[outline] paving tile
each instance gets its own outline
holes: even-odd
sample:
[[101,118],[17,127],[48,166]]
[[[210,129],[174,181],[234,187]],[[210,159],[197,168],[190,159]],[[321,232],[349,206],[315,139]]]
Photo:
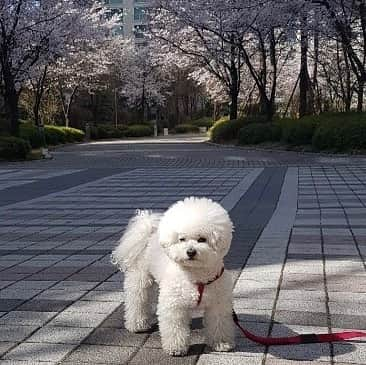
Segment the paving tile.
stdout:
[[[16,345],[16,342],[0,342],[0,357],[4,355],[2,354],[5,354],[8,350]],[[1,364],[1,359],[0,362]]]
[[9,325],[0,325],[0,341],[11,342],[18,342],[23,340],[31,334],[38,326],[29,326]]
[[333,328],[342,328],[355,329],[366,330],[366,319],[365,315],[355,316],[357,315],[335,314],[331,314],[330,318],[331,320],[331,324]]
[[76,346],[72,345],[59,344],[37,343],[22,343],[6,354],[4,358],[6,359],[13,360],[41,361],[47,361],[56,362],[61,360]]
[[82,342],[86,344],[97,345],[110,345],[119,346],[126,347],[124,346],[135,347],[139,347],[143,345],[146,340],[148,336],[147,334],[137,334],[131,333],[124,329],[108,328],[96,328],[90,336]]
[[25,341],[27,342],[46,343],[71,344],[79,344],[92,332],[93,328],[81,328],[67,327],[51,326],[47,325],[41,328]]
[[113,312],[114,310],[120,306],[120,302],[92,301],[80,300],[74,303],[65,310],[65,312],[77,312],[82,313],[87,312],[91,314],[94,313],[104,313],[109,314]]
[[275,359],[271,358],[266,360],[265,365],[331,365],[331,362],[329,361],[304,361],[298,362],[300,361],[296,361],[281,359]]
[[52,326],[76,327],[80,328],[81,327],[94,328],[98,326],[105,320],[107,316],[106,314],[94,313],[92,315],[89,313],[71,312],[67,312],[63,311],[52,320],[48,324]]
[[18,325],[36,325],[40,326],[48,321],[58,313],[56,312],[43,312],[21,311],[13,311],[0,318],[0,325],[11,325],[15,323]]
[[326,313],[303,312],[299,311],[276,311],[275,314],[274,320],[280,323],[296,325],[317,326],[322,326],[326,327],[328,322],[327,321],[327,317]]
[[262,365],[262,356],[241,356],[233,352],[234,353],[212,354],[205,354],[201,355],[196,365],[255,365]]
[[80,345],[77,349],[68,356],[62,364],[64,365],[69,364],[89,363],[94,364],[123,364],[127,362],[138,349],[133,347],[110,346],[92,345]]
[[366,343],[352,343],[346,344],[334,343],[333,346],[334,356],[334,360],[336,364],[341,363],[364,364],[366,363]]
[[192,364],[192,365],[196,363],[196,359],[198,355],[202,350],[201,346],[190,347],[190,352],[184,357],[171,357],[161,350],[155,349],[147,349],[143,348],[137,352],[137,353],[129,363],[129,364],[138,365],[146,363],[157,365],[159,364],[174,365],[188,365]]
[[33,300],[28,301],[16,308],[16,310],[22,311],[45,312],[60,312],[73,303],[72,301],[62,300],[33,299]]
[[7,288],[0,291],[0,300],[3,299],[25,299],[23,300],[29,299],[35,296],[40,293],[42,289],[27,290],[23,289],[13,289],[10,287]]
[[21,299],[0,299],[0,311],[10,311],[22,304],[25,301]]

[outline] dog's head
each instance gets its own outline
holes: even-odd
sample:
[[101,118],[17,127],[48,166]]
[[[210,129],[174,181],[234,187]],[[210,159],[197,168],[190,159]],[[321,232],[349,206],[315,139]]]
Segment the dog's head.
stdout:
[[200,198],[190,197],[176,203],[169,208],[163,216],[159,225],[159,237],[160,243],[169,258],[181,265],[191,267],[209,267],[214,265],[226,255],[230,247],[232,237],[233,225],[227,212],[221,205],[206,198]]

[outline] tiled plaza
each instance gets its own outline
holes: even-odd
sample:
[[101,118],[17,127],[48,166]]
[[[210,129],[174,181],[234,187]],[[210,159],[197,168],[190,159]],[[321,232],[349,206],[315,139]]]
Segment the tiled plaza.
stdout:
[[201,143],[165,142],[158,144],[129,144],[81,145],[57,150],[52,161],[0,164],[0,364],[28,365],[33,364],[173,364],[294,365],[366,364],[366,343],[360,340],[347,343],[267,347],[257,345],[237,335],[237,348],[231,353],[215,353],[205,346],[199,313],[193,323],[192,347],[188,356],[181,358],[170,358],[162,352],[158,330],[143,334],[130,334],[124,328],[122,319],[124,294],[122,288],[122,276],[110,263],[109,256],[128,220],[136,209],[164,210],[172,203],[186,196],[207,196],[222,203],[229,211],[236,227],[232,247],[226,261],[226,268],[231,271],[235,280],[234,305],[244,326],[260,335],[284,336],[310,332],[330,332],[342,329],[366,329],[366,264],[366,165],[362,158],[315,156],[267,153],[221,148]]

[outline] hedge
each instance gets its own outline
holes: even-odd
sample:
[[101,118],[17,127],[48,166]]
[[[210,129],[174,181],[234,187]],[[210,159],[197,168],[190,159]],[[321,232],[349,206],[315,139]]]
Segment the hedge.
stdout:
[[314,133],[320,122],[314,118],[304,118],[297,120],[287,120],[280,123],[282,131],[282,141],[288,144],[293,145],[306,145],[311,144]]
[[241,145],[248,145],[257,144],[270,141],[279,141],[281,138],[281,127],[277,124],[266,124],[259,123],[255,124],[250,124],[240,129],[239,134],[238,143]]
[[194,133],[199,132],[199,127],[195,125],[187,124],[181,124],[174,127],[174,133]]
[[[44,134],[45,142],[49,145],[55,145],[64,143],[69,142],[79,142],[84,139],[85,133],[78,129],[68,127],[47,125],[44,128]],[[20,126],[20,137],[24,139],[29,141],[30,145],[34,148],[38,148],[43,146],[44,144],[43,138],[40,133],[37,127],[31,124],[27,123],[22,123]]]
[[36,148],[42,147],[44,144],[44,139],[39,132],[37,128],[33,125],[27,123],[25,124],[20,124],[20,126],[19,137],[30,142],[31,147]]
[[142,137],[149,136],[153,135],[154,131],[152,126],[144,125],[131,125],[127,127],[126,136],[129,137]]
[[344,122],[346,121],[333,120],[335,121],[328,121],[320,125],[314,134],[312,142],[313,146],[316,150],[331,150],[339,152],[354,150],[366,150],[366,120],[362,121],[355,120]]
[[215,123],[209,131],[209,134],[211,141],[219,143],[236,139],[238,136],[239,130],[245,125],[245,121],[240,119],[236,120],[230,120],[226,117],[222,118]]
[[210,117],[205,117],[198,119],[189,121],[188,124],[191,125],[198,127],[205,127],[209,129],[210,128],[214,125],[215,121]]
[[31,150],[31,146],[30,146],[29,142],[21,138],[13,137],[0,137],[0,158],[5,159],[25,159]]

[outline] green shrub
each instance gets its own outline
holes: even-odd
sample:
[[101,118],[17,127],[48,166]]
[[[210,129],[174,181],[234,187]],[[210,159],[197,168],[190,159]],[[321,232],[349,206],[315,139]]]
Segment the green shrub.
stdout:
[[280,140],[281,136],[281,127],[276,124],[260,124],[250,124],[240,129],[239,134],[239,138],[238,143],[242,145],[258,144],[259,143],[271,141],[276,141]]
[[126,136],[129,137],[142,137],[154,135],[153,134],[154,131],[152,126],[146,125],[130,125],[127,130],[126,132]]
[[31,146],[29,142],[21,138],[11,137],[0,137],[0,158],[5,159],[25,159],[31,150]]
[[66,143],[67,140],[66,136],[66,132],[59,127],[50,125],[46,125],[44,128],[46,143],[49,145],[54,145]]
[[44,144],[44,139],[38,129],[38,128],[31,124],[27,123],[21,124],[20,123],[20,128],[19,137],[23,139],[29,141],[30,144],[32,148],[38,148],[43,146]]
[[68,142],[80,142],[84,140],[85,134],[82,130],[77,129],[68,127],[60,127],[61,130],[65,132],[66,140]]
[[236,139],[238,136],[239,131],[244,125],[245,121],[241,119],[235,120],[230,120],[227,118],[222,118],[213,125],[209,132],[210,139],[214,142],[219,143]]
[[174,132],[177,133],[194,133],[199,132],[199,127],[195,125],[187,124],[180,124],[182,125],[178,125],[174,128]]
[[314,149],[321,150],[331,150],[341,152],[341,151],[358,150],[366,150],[366,121],[353,120],[349,121],[340,120],[336,120],[324,122],[319,126],[314,135],[312,141]]
[[263,114],[257,114],[253,115],[249,115],[243,118],[245,120],[245,124],[266,124],[268,125],[270,123],[267,116]]
[[191,125],[199,127],[204,127],[208,128],[208,129],[212,127],[215,122],[211,117],[204,117],[202,118],[190,121],[189,122],[188,124]]
[[[67,142],[79,142],[83,140],[84,136],[84,132],[78,129],[67,127],[59,126],[48,125],[44,126],[45,142],[50,145],[55,145]],[[43,146],[44,144],[43,138],[37,127],[31,124],[27,123],[22,123],[20,126],[20,137],[24,139],[29,141],[30,145],[34,148],[38,148]]]
[[126,136],[127,131],[129,127],[124,125],[121,125],[117,127],[110,125],[105,124],[101,124],[91,128],[91,138],[94,139],[102,139],[117,138],[121,138]]
[[287,120],[280,123],[282,128],[282,140],[286,143],[293,145],[304,145],[311,144],[314,133],[316,129],[320,122],[314,118],[307,117],[299,120],[295,120],[291,121]]

